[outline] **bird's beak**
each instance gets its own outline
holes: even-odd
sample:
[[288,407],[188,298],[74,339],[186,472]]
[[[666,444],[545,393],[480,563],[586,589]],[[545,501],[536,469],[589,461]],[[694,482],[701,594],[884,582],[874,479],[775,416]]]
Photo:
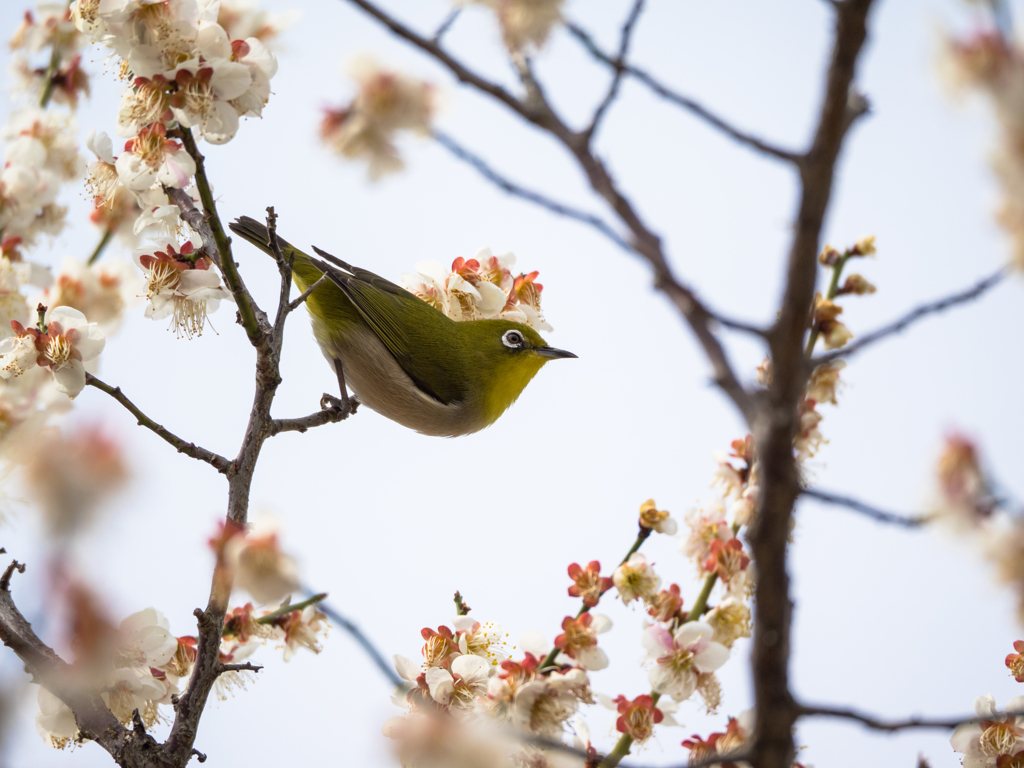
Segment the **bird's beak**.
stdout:
[[534,351],[541,356],[552,359],[567,358],[577,358],[577,355],[568,351],[550,347],[536,347]]

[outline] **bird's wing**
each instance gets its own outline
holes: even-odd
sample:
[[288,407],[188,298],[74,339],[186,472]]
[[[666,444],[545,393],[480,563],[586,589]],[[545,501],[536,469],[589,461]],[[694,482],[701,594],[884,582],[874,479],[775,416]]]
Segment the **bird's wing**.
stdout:
[[446,405],[464,399],[466,394],[461,384],[462,378],[451,367],[458,364],[458,355],[453,343],[455,339],[454,321],[436,309],[399,286],[369,271],[352,266],[314,247],[315,252],[334,264],[311,258],[311,262],[341,289],[402,368],[423,392]]

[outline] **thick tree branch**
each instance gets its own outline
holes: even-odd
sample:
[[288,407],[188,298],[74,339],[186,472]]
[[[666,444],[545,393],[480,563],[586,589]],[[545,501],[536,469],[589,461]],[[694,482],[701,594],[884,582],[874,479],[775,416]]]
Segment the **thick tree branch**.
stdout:
[[231,462],[222,456],[178,437],[165,428],[148,417],[124,395],[119,387],[112,387],[90,374],[86,374],[86,383],[110,395],[128,410],[137,420],[137,424],[150,430],[174,447],[177,451],[195,459],[206,462],[223,474],[228,474],[231,467]]
[[1010,272],[1010,267],[1002,267],[993,274],[967,289],[915,308],[903,316],[889,324],[862,336],[843,348],[814,358],[813,365],[847,357],[874,343],[901,332],[915,322],[930,315],[940,313],[955,306],[975,300],[1001,282]]
[[596,109],[589,125],[583,133],[587,141],[591,141],[601,122],[617,96],[626,70],[625,59],[628,54],[633,32],[643,8],[644,0],[634,0],[631,10],[621,30],[619,46],[616,57],[608,62],[614,71],[611,83],[605,96]]
[[755,444],[761,467],[762,488],[758,508],[747,535],[758,571],[753,628],[752,671],[756,717],[752,748],[754,768],[790,768],[794,758],[793,726],[799,713],[789,688],[791,605],[786,557],[792,510],[801,489],[792,449],[799,422],[797,405],[805,389],[807,373],[803,343],[817,276],[817,257],[824,218],[831,196],[836,162],[853,114],[849,106],[857,60],[867,35],[866,22],[872,0],[846,0],[837,6],[833,46],[824,96],[811,148],[800,164],[801,194],[786,271],[784,293],[778,318],[770,338],[773,379],[767,394],[768,405],[754,427]]
[[[659,96],[681,107],[739,143],[763,154],[788,162],[797,164],[801,162],[802,156],[798,153],[781,148],[736,128],[695,101],[666,87],[645,71],[634,66],[623,64],[620,71],[638,80]],[[578,39],[593,57],[619,72],[620,68],[616,59],[601,49],[591,35],[574,23],[570,22],[565,25],[571,34]]]
[[814,488],[807,488],[802,491],[801,495],[823,502],[855,511],[879,522],[911,528],[920,527],[929,521],[929,515],[906,516],[881,510],[850,497]]

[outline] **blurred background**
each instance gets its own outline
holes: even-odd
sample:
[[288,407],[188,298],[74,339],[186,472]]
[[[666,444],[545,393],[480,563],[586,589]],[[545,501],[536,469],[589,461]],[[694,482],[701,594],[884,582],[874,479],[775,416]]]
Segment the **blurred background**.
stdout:
[[[355,93],[343,64],[359,53],[437,84],[443,98],[436,124],[518,182],[603,214],[571,159],[547,137],[465,87],[340,0],[265,1],[269,11],[302,11],[281,39],[273,93],[262,120],[246,120],[234,141],[222,147],[201,145],[224,219],[278,209],[281,234],[301,247],[313,244],[395,280],[421,259],[469,258],[482,246],[516,253],[518,268],[540,271],[551,342],[580,356],[546,368],[507,415],[481,434],[449,440],[419,436],[365,409],[348,422],[272,439],[265,447],[252,491],[251,519],[267,514],[280,521],[283,547],[300,558],[303,580],[364,629],[385,654],[418,655],[421,627],[450,623],[457,588],[480,620],[498,621],[514,641],[528,628],[556,636],[562,617],[579,605],[566,595],[569,562],[616,564],[635,538],[637,507],[650,496],[678,518],[710,493],[714,452],[745,434],[737,415],[710,382],[708,365],[675,312],[652,288],[649,269],[592,231],[503,194],[428,138],[402,141],[406,170],[372,185],[363,166],[333,156],[317,138],[323,108],[347,102]],[[885,716],[970,714],[975,696],[992,692],[999,704],[1023,691],[1002,662],[1020,636],[1012,594],[996,585],[980,553],[933,528],[907,532],[804,499],[800,504],[791,552],[795,622],[792,667],[796,694],[806,701],[850,704]],[[1011,245],[992,220],[999,194],[987,161],[997,130],[985,103],[952,99],[936,71],[944,30],[968,26],[973,9],[952,0],[878,3],[858,83],[873,107],[846,143],[825,235],[840,250],[867,233],[877,235],[878,258],[855,266],[880,289],[874,296],[848,299],[843,319],[857,335],[921,302],[966,287],[1007,260]],[[923,323],[851,359],[838,407],[822,407],[826,444],[812,464],[814,483],[896,511],[918,512],[927,501],[942,437],[957,428],[980,442],[987,465],[1012,496],[1024,497],[1020,468],[1023,284],[1014,276],[980,301]],[[615,177],[665,243],[675,269],[715,309],[762,325],[773,321],[795,202],[791,170],[737,146],[628,79],[595,144]],[[796,150],[805,146],[816,116],[832,30],[829,3],[651,2],[636,30],[631,60],[740,126]],[[75,547],[68,567],[92,585],[116,618],[152,605],[166,614],[176,635],[194,633],[193,609],[207,600],[213,558],[206,541],[223,515],[226,485],[212,468],[176,454],[102,392],[86,389],[69,421],[101,425],[124,445],[133,481]],[[393,759],[380,725],[395,713],[387,683],[349,636],[335,628],[320,655],[300,654],[287,663],[269,646],[254,660],[267,666],[249,688],[206,712],[196,745],[216,765],[342,762],[348,765],[389,765]],[[202,337],[187,342],[142,316],[141,304],[102,355],[100,375],[178,435],[233,457],[251,404],[253,352],[225,306]],[[835,768],[869,765],[912,766],[920,753],[936,767],[959,764],[943,732],[871,733],[844,723],[805,720],[799,726],[800,762]],[[12,707],[0,736],[0,766],[109,766],[109,757],[95,744],[60,753],[45,746],[35,731],[36,700],[13,653],[0,654],[0,686]],[[1,544],[29,569],[14,580],[15,599],[43,637],[59,645],[62,629],[47,615],[41,526],[16,485],[8,487]],[[607,87],[609,73],[558,30],[535,63],[552,99],[574,125],[583,125]],[[681,729],[661,729],[632,764],[685,764],[681,739],[715,730],[749,706],[748,640],[740,640],[724,669],[721,714],[707,717],[694,700],[681,706]],[[299,312],[289,326],[275,416],[306,415],[337,385]],[[612,665],[591,677],[596,692],[632,697],[649,690],[640,639],[645,614],[608,599],[599,607],[617,626],[601,639]],[[471,6],[448,33],[446,45],[480,72],[517,89],[492,14]],[[79,131],[113,130],[121,88],[96,48],[82,60],[93,78],[93,96],[78,109]],[[65,195],[72,224],[44,251],[47,263],[88,256],[98,235],[85,220],[91,205],[83,191]],[[570,2],[566,12],[612,51],[628,2]],[[674,539],[655,534],[644,547],[666,584],[678,581],[690,606],[699,585]],[[277,273],[269,259],[240,243],[235,253],[248,284],[265,308],[276,299]],[[442,0],[387,3],[419,31],[432,31],[452,9]],[[750,381],[765,352],[750,339],[724,333],[735,367]],[[585,712],[597,747],[611,748],[615,716],[596,705]],[[17,1],[0,6],[0,30],[9,38],[25,10]],[[128,257],[112,246],[103,259]]]

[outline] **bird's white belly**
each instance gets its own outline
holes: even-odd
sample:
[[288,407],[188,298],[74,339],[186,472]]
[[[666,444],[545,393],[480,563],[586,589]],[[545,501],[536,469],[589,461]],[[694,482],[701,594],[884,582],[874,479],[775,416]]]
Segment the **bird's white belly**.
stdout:
[[462,402],[446,405],[420,390],[405,372],[371,329],[358,327],[345,332],[343,337],[330,333],[326,325],[311,317],[315,336],[325,356],[333,367],[333,356],[342,361],[346,384],[357,396],[362,404],[390,419],[421,433],[434,436],[459,436],[477,431],[487,425],[478,418],[474,418]]

